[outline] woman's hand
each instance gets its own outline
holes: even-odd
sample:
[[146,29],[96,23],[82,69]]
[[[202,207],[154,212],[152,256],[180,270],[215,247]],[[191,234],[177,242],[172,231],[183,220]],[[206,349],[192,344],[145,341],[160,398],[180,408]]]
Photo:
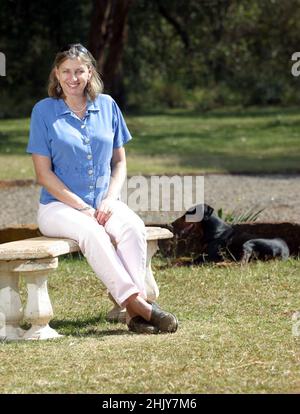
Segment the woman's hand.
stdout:
[[95,218],[95,215],[96,211],[93,207],[89,207],[91,208],[82,211],[80,212],[90,217]]
[[114,204],[116,200],[115,198],[111,197],[107,197],[102,200],[98,208],[95,212],[95,217],[97,220],[99,224],[104,226],[111,216],[113,211]]

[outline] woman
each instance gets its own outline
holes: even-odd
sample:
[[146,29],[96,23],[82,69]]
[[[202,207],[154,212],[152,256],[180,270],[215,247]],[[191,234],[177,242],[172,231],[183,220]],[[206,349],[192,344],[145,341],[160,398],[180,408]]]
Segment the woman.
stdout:
[[49,79],[48,91],[49,97],[40,101],[34,106],[31,117],[30,134],[27,152],[31,153],[38,182],[42,187],[38,212],[38,223],[40,230],[45,236],[70,238],[77,241],[83,254],[96,274],[106,286],[116,302],[127,310],[127,323],[129,330],[140,333],[176,332],[178,324],[175,316],[146,301],[146,294],[144,281],[146,270],[146,237],[144,223],[128,206],[119,200],[120,192],[126,176],[126,159],[124,146],[131,138],[123,117],[116,103],[110,96],[102,94],[102,82],[97,72],[94,59],[87,49],[80,44],[71,44],[57,53]]

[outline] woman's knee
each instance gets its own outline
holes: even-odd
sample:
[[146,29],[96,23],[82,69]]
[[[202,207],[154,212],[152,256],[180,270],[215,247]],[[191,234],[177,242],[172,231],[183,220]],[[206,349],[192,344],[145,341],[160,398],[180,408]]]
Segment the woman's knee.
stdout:
[[145,243],[146,241],[146,229],[144,224],[145,223],[134,220],[136,221],[131,221],[125,222],[120,230],[119,235],[119,241],[127,239],[136,240],[141,241]]

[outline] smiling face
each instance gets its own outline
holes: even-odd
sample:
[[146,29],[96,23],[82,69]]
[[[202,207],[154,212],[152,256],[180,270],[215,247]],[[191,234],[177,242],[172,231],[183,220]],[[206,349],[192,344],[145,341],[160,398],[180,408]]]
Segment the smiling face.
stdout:
[[88,66],[81,61],[80,58],[75,58],[73,59],[66,59],[55,69],[55,73],[57,78],[66,97],[79,97],[84,95],[84,91],[87,84],[91,77],[91,72]]

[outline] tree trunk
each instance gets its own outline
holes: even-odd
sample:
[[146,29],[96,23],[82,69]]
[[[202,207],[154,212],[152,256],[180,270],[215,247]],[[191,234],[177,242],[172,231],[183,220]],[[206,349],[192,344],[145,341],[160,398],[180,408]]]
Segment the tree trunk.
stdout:
[[124,47],[127,39],[127,21],[129,9],[134,0],[94,0],[93,4],[91,24],[89,36],[89,49],[97,61],[98,69],[103,79],[106,91],[110,93],[117,99],[121,107],[124,102],[123,80],[121,64]]

